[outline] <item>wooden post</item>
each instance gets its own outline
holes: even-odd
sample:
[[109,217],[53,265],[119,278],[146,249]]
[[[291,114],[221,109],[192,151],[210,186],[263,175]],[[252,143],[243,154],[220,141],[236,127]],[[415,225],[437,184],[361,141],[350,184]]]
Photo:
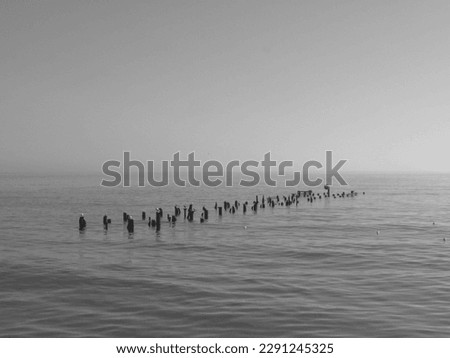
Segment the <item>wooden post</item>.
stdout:
[[161,224],[160,219],[161,221],[161,212],[159,208],[156,213],[156,231],[160,231]]

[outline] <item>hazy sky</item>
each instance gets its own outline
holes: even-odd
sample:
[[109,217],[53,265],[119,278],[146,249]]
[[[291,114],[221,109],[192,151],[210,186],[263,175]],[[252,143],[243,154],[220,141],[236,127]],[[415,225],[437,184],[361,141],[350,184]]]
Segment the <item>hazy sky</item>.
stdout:
[[4,1],[0,1],[0,170],[100,171],[101,164],[108,159],[121,160],[123,150],[131,150],[133,158],[144,160],[171,159],[173,152],[181,151],[183,156],[192,151],[202,160],[262,159],[266,151],[272,151],[274,159],[302,161],[310,159],[324,160],[326,150],[333,150],[336,159],[348,159],[347,169],[359,170],[450,170],[450,1],[442,1],[209,1]]

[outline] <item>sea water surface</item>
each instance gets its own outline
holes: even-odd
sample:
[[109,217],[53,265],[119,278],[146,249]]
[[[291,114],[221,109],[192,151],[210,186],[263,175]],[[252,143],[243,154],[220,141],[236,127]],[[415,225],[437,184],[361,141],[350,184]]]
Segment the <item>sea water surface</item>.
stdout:
[[[333,187],[332,192],[355,190],[360,194],[356,198],[318,199],[312,204],[303,199],[299,206],[267,208],[243,215],[241,207],[235,215],[226,213],[220,218],[213,207],[215,201],[253,201],[256,194],[283,195],[295,192],[297,188],[176,188],[102,188],[99,176],[2,175],[0,181],[0,337],[381,337],[450,337],[450,174],[352,174],[347,179],[351,185],[345,188]],[[166,213],[173,213],[173,206],[190,203],[197,209],[194,223],[185,222],[182,216],[173,228],[165,221]],[[161,230],[158,234],[140,219],[142,210],[154,218],[155,207],[163,207],[164,213]],[[122,220],[124,210],[135,217],[135,234],[129,237]],[[82,212],[86,215],[87,229],[83,234],[78,231],[78,215]],[[200,225],[199,216],[202,205],[209,209],[209,221]],[[105,213],[113,220],[108,231],[103,231],[102,218]]]

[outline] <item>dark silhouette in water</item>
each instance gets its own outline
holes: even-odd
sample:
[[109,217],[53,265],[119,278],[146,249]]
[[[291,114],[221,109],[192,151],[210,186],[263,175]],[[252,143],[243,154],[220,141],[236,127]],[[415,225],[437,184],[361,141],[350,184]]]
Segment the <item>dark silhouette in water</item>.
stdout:
[[189,206],[187,219],[189,220],[187,221],[193,221],[194,217],[194,215],[195,209],[194,211],[193,206],[191,203]]
[[[297,206],[300,202],[300,198],[306,198],[308,203],[313,203],[318,199],[334,197],[334,199],[338,198],[355,197],[359,193],[353,190],[347,193],[345,191],[334,194],[330,193],[330,186],[324,185],[327,192],[319,193],[315,193],[311,190],[305,191],[298,191],[287,196],[282,195],[282,201],[280,196],[272,197],[261,194],[261,200],[260,202],[257,194],[250,208],[257,215],[258,207],[264,209],[266,201],[269,207],[274,208],[276,203],[280,206],[289,207],[294,204]],[[214,207],[218,212],[220,218],[223,214],[223,210],[227,210],[232,214],[236,213],[241,203],[236,200],[232,206],[229,201],[224,201],[224,207],[219,207],[216,201]],[[156,208],[156,220],[148,216],[148,227],[156,227],[156,231],[160,232],[161,220],[163,213],[162,208]],[[190,222],[194,221],[194,214],[196,210],[193,207],[193,203],[188,206],[184,205],[184,219]],[[130,234],[134,234],[134,219],[124,211],[123,216],[124,223],[127,223],[127,229]],[[176,204],[174,207],[174,215],[167,214],[167,219],[172,228],[177,220],[177,216],[181,215],[181,210]],[[203,223],[208,220],[209,212],[203,205],[200,217],[200,222]],[[79,223],[79,231],[85,231],[87,224],[83,214],[80,214]],[[103,225],[105,230],[108,230],[108,225],[112,222],[105,213],[103,217]],[[248,201],[242,202],[243,214],[246,214],[249,205]],[[142,211],[142,219],[145,220],[147,216],[145,211]],[[436,221],[431,223],[436,226]],[[361,193],[365,196],[365,191]],[[381,232],[377,231],[377,236]]]
[[161,223],[162,209],[158,208],[156,210],[156,231],[160,231]]
[[252,207],[252,211],[256,212],[255,213],[257,212],[258,202],[256,201],[254,201]]
[[84,219],[84,214],[81,214],[79,220],[79,230],[81,231],[85,230],[87,224],[85,218]]
[[133,220],[132,216],[129,216],[128,218],[127,229],[129,233],[129,234],[133,234],[134,232],[134,218]]
[[108,230],[108,220],[107,215],[104,215],[103,218],[103,225],[105,230]]

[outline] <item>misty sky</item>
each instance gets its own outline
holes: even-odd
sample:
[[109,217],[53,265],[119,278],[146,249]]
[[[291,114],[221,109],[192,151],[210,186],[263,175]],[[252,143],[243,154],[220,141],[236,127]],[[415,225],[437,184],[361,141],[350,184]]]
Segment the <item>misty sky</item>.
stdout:
[[134,159],[147,160],[171,159],[173,153],[180,150],[183,157],[193,150],[200,160],[262,159],[269,150],[275,159],[303,162],[309,159],[324,160],[326,150],[333,150],[336,159],[348,159],[347,170],[450,170],[450,1],[194,1],[0,1],[0,171],[99,171],[103,162],[109,159],[121,160],[123,150],[130,150]]

